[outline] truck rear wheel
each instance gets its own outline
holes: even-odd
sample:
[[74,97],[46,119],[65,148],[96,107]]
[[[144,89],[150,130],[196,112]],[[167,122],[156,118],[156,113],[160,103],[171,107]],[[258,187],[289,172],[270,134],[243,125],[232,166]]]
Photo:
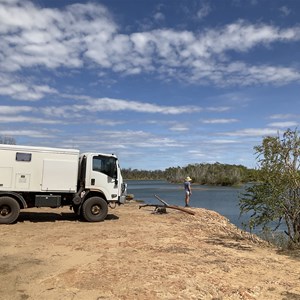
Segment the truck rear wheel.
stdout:
[[108,213],[108,205],[106,201],[103,198],[99,197],[91,197],[84,202],[82,208],[82,215],[85,220],[89,222],[98,222],[103,221],[106,217]]
[[13,198],[7,196],[4,196],[0,197],[0,224],[10,224],[14,222],[15,222],[19,215],[20,211],[20,207],[18,202]]

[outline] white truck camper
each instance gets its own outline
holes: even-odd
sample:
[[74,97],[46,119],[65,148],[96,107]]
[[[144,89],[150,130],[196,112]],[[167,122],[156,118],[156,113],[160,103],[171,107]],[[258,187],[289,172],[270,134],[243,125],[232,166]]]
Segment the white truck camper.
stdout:
[[113,154],[93,153],[84,153],[80,154],[79,150],[67,149],[10,145],[0,144],[0,224],[9,224],[15,222],[19,216],[20,210],[33,207],[48,207],[55,208],[65,206],[70,206],[77,215],[90,222],[97,222],[102,221],[106,218],[108,211],[108,206],[112,208],[125,202],[127,186],[123,181],[117,157]]

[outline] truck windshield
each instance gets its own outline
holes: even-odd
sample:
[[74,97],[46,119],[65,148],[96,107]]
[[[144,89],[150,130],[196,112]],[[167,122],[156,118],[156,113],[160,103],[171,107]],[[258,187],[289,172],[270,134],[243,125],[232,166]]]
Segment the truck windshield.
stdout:
[[100,172],[105,174],[113,178],[117,178],[117,169],[116,158],[112,157],[100,156],[94,156],[93,159],[93,171]]

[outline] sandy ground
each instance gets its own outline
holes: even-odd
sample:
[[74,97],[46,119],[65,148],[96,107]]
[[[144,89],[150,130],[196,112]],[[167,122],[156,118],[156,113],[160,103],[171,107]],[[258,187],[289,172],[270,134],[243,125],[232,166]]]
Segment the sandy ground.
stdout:
[[105,299],[244,299],[300,299],[300,259],[295,255],[282,254],[250,234],[242,232],[217,213],[203,209],[192,209],[197,213],[193,216],[179,211],[169,210],[167,214],[153,214],[150,207],[138,209],[138,203],[128,203],[109,212],[108,218],[102,223],[88,223],[79,221],[69,208],[57,209],[34,209],[23,211],[17,223],[12,225],[1,225],[0,299],[10,300],[43,299],[92,299],[96,300]]

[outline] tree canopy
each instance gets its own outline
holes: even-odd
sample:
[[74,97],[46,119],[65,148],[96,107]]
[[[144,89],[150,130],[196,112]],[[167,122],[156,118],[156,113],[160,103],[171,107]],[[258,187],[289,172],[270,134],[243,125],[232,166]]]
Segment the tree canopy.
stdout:
[[0,144],[8,144],[15,145],[16,143],[15,139],[11,137],[5,136],[0,136]]
[[276,221],[278,225],[275,229],[283,222],[286,224],[286,233],[289,239],[291,245],[300,245],[300,174],[299,170],[300,164],[300,138],[297,130],[293,131],[289,129],[281,136],[279,134],[275,137],[269,136],[264,138],[261,145],[256,146],[255,149],[259,166],[259,171],[257,174],[257,183],[248,187],[240,200],[240,205],[241,213],[251,212],[252,214],[248,225],[252,228],[260,225],[267,226],[272,222]]
[[212,164],[205,164],[190,164],[184,167],[173,167],[165,169],[164,171],[160,170],[150,171],[133,169],[126,169],[122,170],[123,175],[125,179],[143,180],[165,180],[176,183],[179,182],[183,182],[185,177],[189,176],[194,180],[192,181],[200,184],[229,186],[236,185],[251,181],[253,177],[254,178],[253,174],[254,170],[252,170],[240,165],[232,165],[216,163]]

